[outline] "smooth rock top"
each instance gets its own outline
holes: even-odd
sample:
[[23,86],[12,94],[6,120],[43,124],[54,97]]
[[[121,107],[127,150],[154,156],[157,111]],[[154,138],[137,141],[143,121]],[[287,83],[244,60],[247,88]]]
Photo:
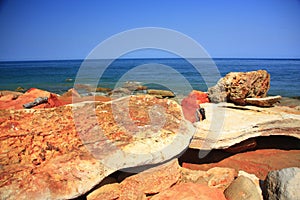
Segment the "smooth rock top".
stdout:
[[259,71],[243,72],[233,72],[229,73],[224,77],[220,79],[216,85],[208,89],[208,94],[211,102],[216,102],[214,103],[223,102],[232,102],[238,105],[246,105],[245,98],[259,98],[266,97],[268,91],[270,87],[270,75],[267,71],[263,70],[257,70]]
[[223,103],[215,104],[207,103],[200,106],[205,109],[206,115],[206,119],[200,122],[194,123],[196,127],[196,132],[190,145],[190,148],[211,150],[212,149],[224,149],[250,138],[261,136],[277,135],[292,136],[300,139],[300,112],[294,109],[282,107],[263,108],[252,106],[236,106],[230,103]]
[[74,198],[87,192],[109,174],[119,169],[163,162],[180,154],[188,145],[194,132],[193,126],[183,118],[181,108],[174,100],[160,99],[150,96],[130,96],[128,97],[105,103],[86,102],[54,108],[41,110],[0,110],[0,197],[6,199],[63,199]]

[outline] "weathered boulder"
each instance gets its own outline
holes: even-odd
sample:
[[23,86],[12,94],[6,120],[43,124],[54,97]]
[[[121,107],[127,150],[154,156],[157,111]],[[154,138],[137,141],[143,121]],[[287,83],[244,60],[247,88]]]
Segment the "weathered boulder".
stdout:
[[236,106],[230,103],[225,103],[215,104],[207,103],[200,106],[205,109],[206,115],[206,119],[201,122],[194,123],[196,127],[196,132],[190,145],[190,148],[206,150],[217,149],[225,149],[233,145],[241,142],[247,139],[259,136],[281,135],[286,136],[291,136],[300,139],[300,112],[294,109],[282,107],[278,107],[264,108],[252,106]]
[[266,97],[268,91],[270,86],[270,76],[268,72],[264,70],[257,70],[259,71],[243,72],[233,72],[229,73],[224,77],[220,79],[216,85],[208,89],[208,93],[210,101],[215,103],[229,101],[227,102],[232,102],[239,105],[246,105],[245,98],[259,98]]
[[224,192],[225,196],[227,200],[263,200],[262,196],[261,191],[259,192],[256,185],[251,179],[247,177],[242,175],[237,177]]
[[299,200],[300,198],[300,168],[294,167],[290,168],[287,168],[275,171],[270,171],[265,182],[267,191],[267,198],[270,200],[278,200],[276,199],[285,200]]
[[158,193],[169,188],[177,182],[180,176],[180,167],[178,163],[177,159],[176,159],[164,164],[147,170],[135,175],[129,177],[120,183],[121,186],[119,199],[137,199],[141,196],[149,195]]
[[228,168],[215,167],[208,170],[209,171],[193,170],[185,168],[181,168],[181,175],[180,182],[190,182],[209,185],[208,186],[211,188],[217,188],[223,190],[225,190],[231,183],[237,175],[236,169]]
[[258,98],[246,98],[245,100],[246,104],[258,106],[265,107],[270,107],[274,105],[274,104],[279,102],[281,98],[281,96],[268,96],[270,97]]
[[187,147],[194,132],[193,126],[183,119],[181,108],[175,101],[160,99],[150,96],[132,96],[105,103],[86,102],[49,109],[37,110],[32,109],[26,110],[0,110],[0,196],[4,199],[68,199],[77,197],[87,192],[108,175],[119,169],[161,163],[178,155]]
[[258,150],[241,153],[231,156],[222,160],[218,162],[206,164],[199,164],[183,163],[182,166],[189,169],[196,170],[203,170],[205,171],[215,167],[225,167],[232,168],[238,171],[244,171],[248,173],[256,175],[260,180],[264,180],[267,176],[268,172],[275,170],[291,167],[300,167],[300,150],[290,150],[268,149],[264,149],[262,150]]
[[164,98],[167,97],[171,98],[175,97],[175,95],[172,91],[166,90],[149,89],[148,89],[147,92],[147,94],[156,96]]
[[197,200],[201,199],[206,200],[217,200],[215,199],[222,200],[226,200],[222,191],[222,190],[217,189],[208,187],[207,185],[194,183],[188,182],[190,183],[183,183],[177,184],[174,186],[152,197],[151,200],[183,200],[181,199]]

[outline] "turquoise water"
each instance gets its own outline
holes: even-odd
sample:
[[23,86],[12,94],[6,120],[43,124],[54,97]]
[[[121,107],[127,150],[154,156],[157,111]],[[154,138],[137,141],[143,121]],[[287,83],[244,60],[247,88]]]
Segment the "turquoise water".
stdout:
[[[89,68],[84,79],[79,83],[98,83],[98,86],[114,88],[122,78],[123,74],[129,74],[130,80],[135,81],[146,80],[149,86],[156,88],[170,88],[170,87],[160,84],[159,80],[178,86],[182,85],[182,80],[177,79],[179,73],[194,89],[206,91],[208,87],[215,84],[218,80],[219,76],[210,74],[210,71],[205,60],[196,60],[203,70],[200,74],[190,63],[183,59],[119,59],[111,63],[106,69],[99,80],[94,78],[95,73],[107,66],[102,66],[103,61],[95,60],[88,62]],[[34,61],[0,62],[0,90],[14,90],[18,87],[28,88],[35,87],[51,91],[60,94],[72,88],[78,72],[83,60],[61,60],[59,61]],[[300,96],[300,59],[213,59],[221,76],[233,71],[249,71],[261,69],[267,70],[271,75],[271,87],[268,95],[280,95],[290,97]],[[149,64],[147,70],[142,70],[132,71],[145,64]],[[158,64],[170,67],[174,71],[164,71]],[[178,94],[183,88],[178,87]]]

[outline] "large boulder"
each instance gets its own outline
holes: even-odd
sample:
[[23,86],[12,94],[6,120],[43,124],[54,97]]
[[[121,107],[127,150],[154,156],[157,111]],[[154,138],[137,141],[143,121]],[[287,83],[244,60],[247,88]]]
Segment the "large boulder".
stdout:
[[216,103],[221,102],[226,102],[224,101],[232,102],[239,105],[246,105],[245,98],[257,98],[266,97],[268,91],[270,87],[270,75],[267,71],[263,70],[257,70],[259,71],[243,72],[233,72],[229,73],[224,77],[220,79],[216,85],[208,89],[208,94],[211,101]]
[[299,200],[300,198],[300,168],[294,167],[290,168],[287,168],[279,170],[269,172],[269,173],[266,180],[267,198],[270,200],[278,200],[276,199],[285,200]]
[[36,110],[32,109],[26,110],[0,110],[0,167],[0,196],[4,199],[68,199],[77,197],[87,192],[107,176],[113,172],[120,169],[161,163],[181,154],[187,147],[194,132],[193,126],[183,118],[181,107],[174,101],[147,96],[132,96],[104,103],[86,102],[48,109]]
[[227,200],[263,200],[261,192],[257,190],[257,185],[249,178],[245,176],[239,176],[238,178],[234,180],[231,184],[224,192],[225,196]]

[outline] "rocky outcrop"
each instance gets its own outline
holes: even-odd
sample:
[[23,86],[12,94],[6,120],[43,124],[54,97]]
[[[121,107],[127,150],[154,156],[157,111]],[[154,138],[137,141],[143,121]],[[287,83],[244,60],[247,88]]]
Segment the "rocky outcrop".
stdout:
[[34,100],[38,98],[40,97],[47,98],[48,98],[48,101],[42,104],[35,108],[48,108],[55,107],[63,105],[63,103],[59,102],[58,98],[57,100],[57,95],[46,91],[34,88],[31,88],[23,94],[18,96],[18,98],[4,101],[1,101],[1,98],[0,101],[0,109],[22,109],[24,104],[25,104],[36,101]]
[[268,175],[266,180],[267,198],[270,200],[275,200],[279,199],[282,200],[299,200],[300,198],[300,190],[299,192],[300,184],[300,168],[292,167],[294,168],[287,168],[275,171],[271,171]]
[[217,149],[224,149],[250,138],[261,136],[279,135],[290,136],[300,139],[300,112],[294,109],[281,107],[263,108],[252,106],[236,106],[233,104],[227,103],[213,104],[207,103],[200,106],[205,109],[206,115],[206,119],[201,122],[194,123],[196,127],[196,132],[190,145],[191,148],[206,150]]
[[0,155],[0,196],[5,199],[65,199],[74,198],[87,192],[108,175],[119,169],[159,163],[178,155],[187,147],[194,132],[193,128],[190,123],[184,120],[180,106],[174,101],[147,96],[132,96],[105,103],[86,102],[49,109],[37,110],[32,109],[26,110],[0,110],[0,142],[1,146]]
[[243,72],[232,72],[228,74],[224,77],[220,79],[216,85],[208,89],[208,93],[210,101],[216,103],[228,101],[228,102],[232,102],[239,105],[246,105],[245,98],[259,98],[266,97],[268,91],[270,86],[270,75],[264,70],[257,70],[259,71]]
[[268,149],[262,149],[260,150],[251,151],[237,154],[224,159],[217,162],[205,164],[201,164],[183,163],[182,166],[189,169],[196,170],[203,170],[205,171],[215,167],[223,167],[232,168],[238,171],[244,171],[248,173],[253,174],[261,180],[265,180],[269,172],[275,170],[292,167],[300,167],[300,150],[290,150]]

